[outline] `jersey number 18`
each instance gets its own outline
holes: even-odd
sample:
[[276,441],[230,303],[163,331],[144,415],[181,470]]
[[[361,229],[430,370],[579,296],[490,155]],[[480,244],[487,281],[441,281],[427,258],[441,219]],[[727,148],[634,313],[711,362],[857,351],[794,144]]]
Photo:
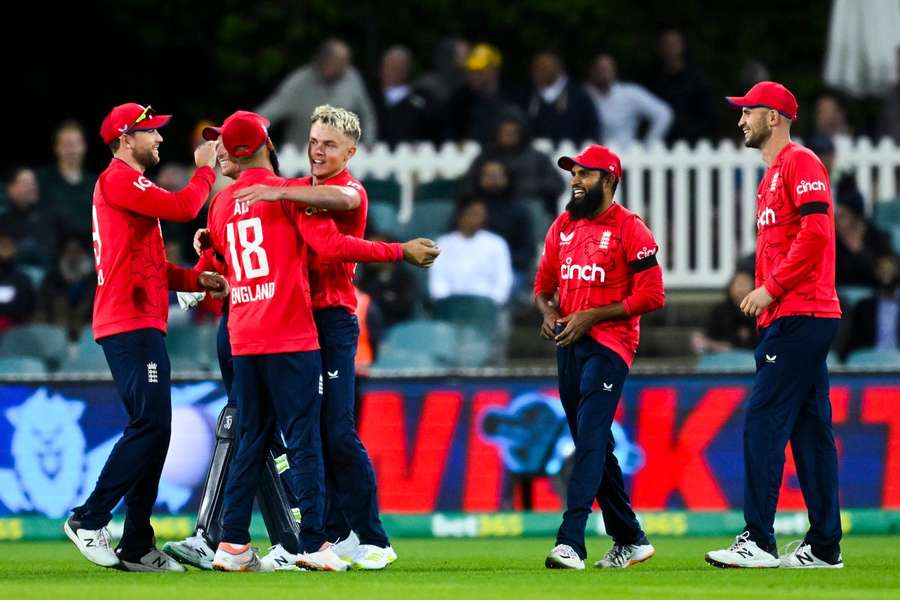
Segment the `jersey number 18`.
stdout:
[[[237,236],[235,236],[235,223],[227,223],[226,232],[236,282],[244,278],[251,279],[269,275],[269,267],[266,252],[261,246],[263,239],[262,220],[258,217],[237,221]],[[237,244],[240,246],[240,258],[239,260]],[[240,267],[243,266],[243,275]]]

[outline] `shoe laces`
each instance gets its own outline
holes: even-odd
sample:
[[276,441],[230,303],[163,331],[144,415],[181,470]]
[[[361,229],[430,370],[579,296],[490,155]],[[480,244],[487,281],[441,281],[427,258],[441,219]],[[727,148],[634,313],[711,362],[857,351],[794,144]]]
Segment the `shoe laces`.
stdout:
[[107,548],[111,548],[110,535],[109,530],[105,527],[101,528],[98,534],[98,541],[100,542],[101,546]]
[[606,560],[614,564],[619,565],[624,564],[625,560],[633,547],[632,545],[622,545],[614,544],[612,548],[607,553],[605,557]]
[[731,551],[736,551],[742,548],[747,545],[750,541],[750,535],[749,531],[744,531],[735,538],[735,541],[729,549]]

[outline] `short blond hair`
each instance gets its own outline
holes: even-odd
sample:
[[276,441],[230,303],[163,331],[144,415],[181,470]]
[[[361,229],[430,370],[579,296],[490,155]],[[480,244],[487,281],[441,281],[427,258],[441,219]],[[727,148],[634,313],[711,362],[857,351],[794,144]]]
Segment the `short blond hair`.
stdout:
[[357,114],[344,108],[335,107],[327,104],[316,107],[311,117],[311,125],[317,122],[336,128],[349,138],[355,143],[359,142],[362,133],[359,118]]

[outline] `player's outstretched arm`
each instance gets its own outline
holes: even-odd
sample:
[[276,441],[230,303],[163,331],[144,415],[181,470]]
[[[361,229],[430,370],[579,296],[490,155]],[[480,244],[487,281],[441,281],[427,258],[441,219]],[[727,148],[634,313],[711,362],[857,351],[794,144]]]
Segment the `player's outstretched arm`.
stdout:
[[253,185],[235,192],[235,200],[240,204],[248,207],[259,202],[284,200],[301,203],[310,207],[332,211],[346,211],[355,209],[360,206],[361,199],[357,190],[350,186],[322,185],[313,187],[309,185],[277,187],[262,185]]

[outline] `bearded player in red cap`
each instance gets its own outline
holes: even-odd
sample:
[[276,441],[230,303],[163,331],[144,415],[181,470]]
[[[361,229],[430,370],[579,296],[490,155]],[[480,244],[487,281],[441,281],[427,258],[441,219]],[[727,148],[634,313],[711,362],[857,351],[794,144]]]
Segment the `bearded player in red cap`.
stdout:
[[[835,224],[828,172],[815,153],[791,141],[789,128],[797,118],[798,104],[793,94],[780,84],[767,81],[756,84],[744,96],[726,98],[730,104],[741,109],[739,124],[747,147],[759,149],[768,168],[757,190],[757,213],[756,288],[745,297],[740,307],[747,316],[756,318],[761,335],[756,351],[756,378],[747,406],[744,434],[745,493],[744,502],[745,529],[730,548],[706,553],[706,562],[719,567],[843,568],[836,449],[833,439],[827,355],[838,328],[841,312],[835,286]],[[785,446],[790,439],[799,481],[808,512],[810,528],[801,544],[779,560],[774,533],[774,520],[785,460]]]
[[544,562],[547,568],[584,569],[586,525],[595,497],[601,508],[606,531],[613,537],[613,547],[594,566],[602,568],[624,568],[651,558],[654,552],[632,510],[615,454],[611,427],[623,385],[638,345],[640,315],[663,307],[665,299],[661,269],[657,260],[658,247],[649,229],[639,217],[612,200],[622,174],[620,158],[604,146],[592,145],[575,157],[560,157],[558,165],[571,173],[572,198],[563,214],[557,218],[548,231],[534,286],[535,302],[543,317],[541,335],[557,344],[559,391],[575,446],[574,461],[566,495],[567,505],[554,547]]
[[[93,320],[94,337],[104,350],[117,389],[128,413],[128,424],[109,456],[92,493],[64,524],[64,531],[87,559],[99,565],[133,571],[184,571],[178,563],[156,549],[150,517],[169,443],[171,426],[170,366],[165,344],[169,290],[197,291],[205,290],[225,296],[228,283],[219,274],[182,269],[166,261],[159,220],[188,221],[195,218],[205,202],[214,181],[215,149],[213,143],[201,145],[195,152],[196,171],[185,189],[172,193],[158,187],[144,176],[144,170],[159,163],[158,148],[163,139],[157,130],[169,122],[170,115],[154,115],[151,108],[132,103],[117,106],[105,117],[99,133],[114,157],[97,181],[93,197],[92,218],[97,281]],[[124,532],[116,551],[112,549],[107,526],[112,510],[124,496],[126,511]]]
[[229,469],[225,492],[222,540],[213,559],[213,567],[222,570],[259,570],[259,561],[249,543],[250,514],[262,464],[276,424],[285,438],[290,469],[286,472],[301,502],[300,555],[295,558],[297,566],[309,569],[342,571],[348,568],[324,539],[324,476],[319,429],[322,384],[318,337],[312,313],[305,259],[309,247],[325,261],[396,261],[404,259],[423,266],[430,264],[439,252],[420,239],[402,245],[369,242],[340,234],[329,216],[309,214],[299,205],[288,203],[262,203],[249,207],[234,200],[235,191],[254,184],[284,185],[287,181],[273,174],[270,158],[272,147],[265,118],[241,110],[225,120],[220,134],[227,152],[239,162],[241,171],[238,181],[218,194],[208,216],[212,246],[225,258],[232,287],[228,326],[233,356],[234,374],[233,390],[238,407],[240,429],[239,448]]

